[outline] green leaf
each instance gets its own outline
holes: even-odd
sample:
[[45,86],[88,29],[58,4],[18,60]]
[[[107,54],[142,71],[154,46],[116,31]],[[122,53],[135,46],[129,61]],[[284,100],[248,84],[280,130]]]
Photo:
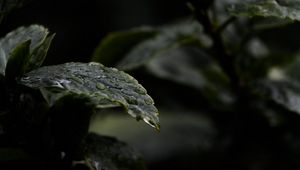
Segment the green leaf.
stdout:
[[283,19],[287,19],[300,21],[300,1],[296,0],[259,0],[261,1],[256,1],[246,2],[235,4],[230,6],[229,11],[232,15],[239,16],[251,16],[249,17],[255,16],[270,17],[274,17]]
[[149,38],[153,37],[158,32],[155,30],[150,28],[146,28],[142,27],[144,28],[138,28],[132,29],[128,31],[116,32],[111,33],[102,40],[95,50],[93,54],[92,61],[102,63],[107,66],[113,66],[123,56],[135,45],[140,42]]
[[[102,136],[92,133],[87,136],[86,142],[86,150],[85,155],[86,163],[91,169],[100,170],[104,169],[115,170],[120,170],[118,169],[127,170],[141,170],[146,169],[143,161],[141,157],[135,150],[131,148],[123,142],[121,142],[114,138],[110,137]],[[74,163],[76,167],[76,162],[75,162]]]
[[145,65],[151,60],[156,57],[165,52],[173,49],[185,44],[189,44],[192,42],[197,45],[208,47],[211,45],[210,39],[203,34],[201,25],[194,21],[183,21],[175,24],[163,27],[160,29],[160,33],[155,37],[142,42],[135,46],[125,57],[125,58],[118,63],[118,68],[125,70],[129,70],[137,68]]
[[50,106],[54,104],[60,98],[71,93],[75,94],[86,95],[91,99],[98,108],[106,108],[110,107],[123,106],[131,116],[135,117],[137,120],[142,119],[151,126],[159,129],[159,125],[158,112],[151,97],[147,93],[146,91],[134,78],[127,74],[114,68],[109,68],[97,63],[68,63],[60,65],[43,67],[36,70],[34,70],[26,74],[21,78],[20,83],[29,87],[41,90],[45,98],[48,102]]
[[31,40],[28,40],[23,43],[19,44],[16,48],[14,48],[10,55],[9,60],[8,60],[5,72],[6,77],[10,79],[12,79],[18,76],[23,74],[24,70],[24,64],[29,57],[30,55],[30,48]]
[[26,67],[24,71],[25,73],[31,71],[31,70],[39,68],[42,64],[45,59],[50,46],[53,39],[55,35],[56,34],[51,34],[53,35],[48,36],[39,46],[34,49],[33,50],[29,59],[27,63],[26,62]]
[[[36,48],[40,48],[41,44],[43,44],[46,39],[48,34],[48,30],[42,26],[38,25],[32,25],[28,27],[21,27],[9,33],[3,38],[0,41],[0,74],[4,75],[7,62],[8,62],[10,55],[11,52],[20,44],[25,42],[26,41],[31,40],[30,49],[31,54]],[[30,59],[29,61],[35,61],[35,57],[36,58],[40,58],[38,56],[34,55],[33,56],[34,59]],[[40,63],[44,61],[40,61],[36,60],[36,61]],[[27,70],[31,70],[28,68],[24,69]],[[19,59],[22,60],[24,59]]]

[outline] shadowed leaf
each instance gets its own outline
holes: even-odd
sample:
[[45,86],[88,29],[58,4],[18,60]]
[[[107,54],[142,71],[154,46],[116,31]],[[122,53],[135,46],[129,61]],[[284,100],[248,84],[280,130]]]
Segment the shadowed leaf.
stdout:
[[14,48],[10,55],[5,71],[5,74],[7,78],[11,79],[22,74],[24,70],[24,64],[28,58],[30,53],[30,47],[31,41],[29,40],[23,43],[19,44],[16,48]]
[[10,57],[12,52],[18,45],[23,43],[29,40],[31,41],[29,52],[30,52],[30,57],[25,58],[27,59],[21,58],[25,56],[18,55],[18,56],[14,55],[14,60],[19,60],[23,61],[23,65],[19,65],[18,67],[22,67],[22,69],[20,68],[16,68],[22,70],[23,72],[28,71],[29,71],[36,68],[41,65],[44,60],[46,54],[50,44],[53,37],[53,35],[49,37],[47,37],[48,33],[48,30],[42,26],[38,25],[32,25],[28,27],[21,27],[9,33],[3,38],[0,41],[0,73],[4,75],[6,66],[8,61],[10,60]]
[[85,155],[87,164],[97,170],[107,169],[112,170],[120,170],[118,169],[127,170],[141,170],[145,169],[145,165],[139,154],[123,142],[121,142],[116,139],[111,137],[100,136],[93,133],[89,134],[86,140],[86,151]]
[[161,28],[159,33],[155,37],[142,42],[136,45],[118,64],[118,68],[125,70],[129,70],[137,68],[143,66],[156,57],[165,52],[186,44],[194,43],[194,44],[202,46],[207,47],[211,45],[210,39],[203,34],[201,25],[194,21],[184,21],[182,22],[176,23],[172,25],[166,26]]
[[102,40],[95,50],[93,54],[92,61],[102,63],[107,66],[111,66],[115,65],[117,61],[118,61],[135,45],[140,42],[152,37],[158,32],[153,29],[149,28],[138,28],[127,31],[119,32],[115,32],[111,33]]

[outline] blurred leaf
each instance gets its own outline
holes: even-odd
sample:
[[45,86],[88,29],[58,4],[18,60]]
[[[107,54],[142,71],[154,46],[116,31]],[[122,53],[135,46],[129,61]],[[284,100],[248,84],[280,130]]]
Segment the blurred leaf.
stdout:
[[112,66],[117,63],[116,62],[120,60],[120,58],[126,54],[132,47],[140,42],[150,38],[156,35],[157,31],[153,29],[149,28],[146,28],[142,27],[144,28],[139,28],[128,30],[129,31],[115,32],[111,33],[102,40],[95,50],[92,59],[92,61],[98,62],[102,63],[107,66]]
[[86,142],[86,151],[85,155],[87,164],[94,168],[96,170],[101,170],[105,169],[110,170],[141,170],[145,169],[145,165],[140,155],[135,151],[124,143],[119,141],[113,137],[100,136],[96,134],[92,133],[87,136]]
[[258,83],[257,89],[259,89],[262,94],[270,98],[277,103],[285,107],[286,109],[297,113],[300,114],[300,87],[299,83],[294,82],[290,80],[291,81],[287,81],[281,80],[283,81],[273,80],[263,80]]
[[7,65],[5,70],[5,74],[7,78],[12,79],[22,74],[23,73],[24,65],[26,64],[24,64],[30,55],[30,48],[31,40],[28,40],[23,43],[19,44],[15,47],[11,53],[7,63]]
[[0,15],[4,15],[6,14],[12,10],[16,8],[18,8],[29,2],[31,0],[0,0]]
[[28,160],[32,158],[22,149],[20,148],[5,148],[1,147],[0,150],[0,162],[9,161],[24,160]]
[[261,78],[265,78],[270,72],[273,68],[281,68],[288,67],[294,61],[297,56],[296,54],[287,54],[289,53],[283,54],[276,54],[272,51],[269,55],[263,56],[265,55],[260,55],[262,56],[258,57],[259,55],[252,54],[249,52],[243,53],[243,55],[239,58],[237,66],[239,71],[239,75],[243,80],[248,82],[252,82]]
[[[29,61],[24,61],[23,66],[25,67],[24,70],[30,70],[34,68],[30,68],[31,65],[27,66],[26,65],[28,62],[33,63],[35,63],[35,66],[40,65],[43,61],[42,59],[45,54],[45,52],[41,53],[37,53],[36,51],[40,48],[45,48],[45,50],[43,51],[47,51],[45,46],[41,44],[50,44],[49,39],[46,40],[48,34],[48,30],[42,26],[38,25],[32,25],[28,27],[21,27],[9,33],[3,38],[0,41],[0,73],[4,75],[7,62],[8,62],[10,55],[11,52],[20,44],[25,42],[26,41],[31,40],[30,49],[30,54],[32,54],[32,58],[29,59]],[[24,59],[20,59],[18,60],[22,60]]]
[[97,107],[102,108],[121,106],[123,106],[131,116],[135,117],[137,120],[142,119],[151,126],[159,130],[159,125],[158,112],[151,97],[147,93],[147,92],[134,78],[127,74],[114,68],[109,68],[97,63],[68,63],[60,65],[42,67],[26,74],[21,78],[20,83],[29,87],[37,89],[40,89],[43,95],[50,105],[53,105],[60,98],[70,93],[77,94],[86,95],[94,102]]
[[282,18],[283,19],[300,20],[300,1],[296,0],[260,0],[258,1],[254,1],[238,3],[233,5],[228,9],[231,14],[237,16],[257,16]]
[[[282,56],[282,59],[273,58],[275,61],[275,63],[278,62],[277,65],[270,66],[266,68],[267,77],[263,79],[258,79],[255,84],[256,84],[254,91],[258,92],[258,93],[269,98],[273,101],[283,106],[288,110],[300,114],[300,74],[299,70],[300,62],[300,58],[299,53],[297,57],[296,55],[293,59],[289,59]],[[270,56],[269,60],[273,59]],[[268,60],[265,60],[266,65]],[[280,63],[281,59],[283,61]],[[274,64],[274,60],[273,63]]]
[[[158,162],[169,159],[176,156],[183,156],[187,155],[192,156],[192,153],[197,153],[200,155],[209,150],[213,149],[215,137],[217,136],[218,132],[212,120],[208,117],[197,111],[193,111],[184,109],[174,111],[166,110],[162,110],[161,122],[164,126],[163,130],[159,133],[154,133],[146,126],[140,122],[130,123],[130,119],[122,115],[115,111],[110,111],[105,118],[103,114],[99,114],[91,120],[90,131],[94,133],[117,137],[119,139],[126,142],[131,146],[133,146],[140,152],[147,162]],[[197,157],[198,162],[202,157]]]
[[165,52],[173,49],[185,44],[189,44],[193,42],[196,46],[209,47],[211,44],[211,40],[203,34],[202,26],[198,22],[194,21],[184,21],[177,23],[168,26],[162,27],[160,33],[153,38],[147,40],[140,43],[133,48],[125,57],[125,58],[118,63],[118,68],[125,70],[129,70],[137,68],[145,65],[151,60],[156,57]]
[[217,64],[204,50],[193,45],[184,45],[165,52],[160,54],[159,57],[155,57],[145,65],[146,69],[153,75],[157,77],[175,82],[185,86],[200,90],[202,94],[211,104],[220,106],[225,105],[231,104],[233,100],[233,96],[230,94],[229,87],[229,81],[228,77],[224,74],[222,70]]

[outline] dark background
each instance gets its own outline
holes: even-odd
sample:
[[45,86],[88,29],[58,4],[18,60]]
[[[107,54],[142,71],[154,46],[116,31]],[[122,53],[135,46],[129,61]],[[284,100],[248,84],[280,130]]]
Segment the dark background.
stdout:
[[14,29],[22,25],[41,24],[47,27],[53,33],[57,33],[44,65],[49,65],[63,63],[69,61],[88,61],[93,51],[102,38],[110,32],[114,31],[123,30],[144,25],[158,25],[165,24],[173,20],[187,15],[190,13],[186,5],[184,0],[170,0],[166,1],[158,0],[108,0],[110,1],[99,0],[73,1],[69,0],[33,0],[19,9],[15,10],[5,17],[1,25],[0,30],[1,36]]

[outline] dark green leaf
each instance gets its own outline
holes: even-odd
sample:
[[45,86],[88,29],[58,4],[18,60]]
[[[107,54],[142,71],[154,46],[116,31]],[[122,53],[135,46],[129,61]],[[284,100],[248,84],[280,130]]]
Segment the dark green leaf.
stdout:
[[[44,42],[48,34],[48,30],[42,26],[38,25],[32,25],[28,27],[21,27],[9,33],[3,38],[0,41],[0,73],[4,75],[6,65],[9,59],[10,54],[14,48],[18,46],[20,44],[25,42],[26,41],[31,40],[30,48],[30,52],[32,52]],[[33,57],[37,59],[38,56]],[[19,59],[22,60],[24,59]]]
[[140,43],[136,46],[126,55],[124,59],[119,62],[118,67],[119,68],[124,70],[128,70],[132,69],[137,68],[146,64],[154,58],[165,52],[178,47],[185,44],[189,44],[192,42],[197,45],[207,47],[211,45],[210,39],[203,34],[201,25],[194,21],[186,21],[178,23],[166,27],[162,27],[159,34],[153,38],[147,40]]
[[22,6],[31,0],[0,0],[0,15],[2,15],[6,14],[12,10],[16,8],[18,8]]
[[[196,111],[190,111],[177,109],[176,111],[165,110],[161,110],[162,113],[161,118],[161,122],[164,126],[164,129],[158,134],[153,133],[147,126],[138,122],[134,123],[130,123],[130,119],[116,112],[112,111],[105,117],[99,114],[92,120],[91,124],[90,131],[99,134],[117,137],[119,140],[124,141],[137,149],[142,153],[145,160],[151,162],[166,160],[188,152],[190,157],[194,153],[203,154],[202,151],[206,151],[213,148],[214,140],[218,133],[218,131],[210,118],[203,115],[203,113]],[[196,161],[200,161],[199,156]]]
[[29,58],[30,54],[30,48],[31,40],[28,40],[23,43],[17,45],[17,47],[15,47],[11,53],[9,58],[7,64],[5,71],[5,76],[10,79],[14,79],[14,78],[23,74],[24,72],[24,66],[27,59]]
[[111,66],[115,65],[117,61],[119,61],[121,57],[125,55],[133,46],[142,41],[152,37],[158,32],[153,29],[149,28],[136,28],[138,29],[133,29],[128,31],[118,32],[114,32],[105,37],[100,43],[95,50],[92,59],[92,61],[98,62],[102,63],[107,66]]
[[241,16],[255,16],[270,17],[274,17],[278,18],[295,20],[300,21],[300,1],[296,0],[260,0],[258,1],[244,2],[230,6],[229,11],[232,15]]
[[86,95],[94,102],[97,107],[102,108],[122,106],[126,109],[129,114],[137,119],[142,119],[150,125],[158,129],[159,129],[159,125],[158,112],[151,97],[147,93],[146,91],[134,78],[127,74],[114,68],[109,68],[97,63],[67,63],[62,65],[42,67],[26,74],[21,78],[20,83],[29,87],[41,90],[43,95],[50,105],[52,105],[60,98],[70,93],[77,94]]
[[141,170],[145,169],[145,165],[141,157],[138,153],[128,146],[123,142],[121,142],[116,139],[111,137],[100,136],[93,133],[89,134],[86,140],[86,151],[85,155],[86,163],[90,167],[94,168],[96,170],[100,170],[104,169],[111,170]]
[[20,148],[5,148],[1,147],[0,150],[0,160],[1,162],[8,161],[24,160],[28,160],[32,158],[22,149]]
[[216,62],[212,60],[210,55],[207,54],[204,50],[197,47],[192,45],[183,45],[179,47],[174,49],[160,54],[159,57],[155,57],[145,65],[146,68],[150,73],[156,77],[172,81],[188,87],[191,87],[201,91],[201,92],[211,104],[217,105],[219,106],[231,104],[233,101],[233,97],[229,91],[229,80],[227,76],[223,73],[221,68],[217,64]]
[[30,57],[28,62],[26,66],[25,73],[31,71],[31,70],[39,68],[42,64],[45,59],[50,46],[53,39],[55,35],[56,34],[52,34],[43,41],[39,46],[34,49],[33,50]]

